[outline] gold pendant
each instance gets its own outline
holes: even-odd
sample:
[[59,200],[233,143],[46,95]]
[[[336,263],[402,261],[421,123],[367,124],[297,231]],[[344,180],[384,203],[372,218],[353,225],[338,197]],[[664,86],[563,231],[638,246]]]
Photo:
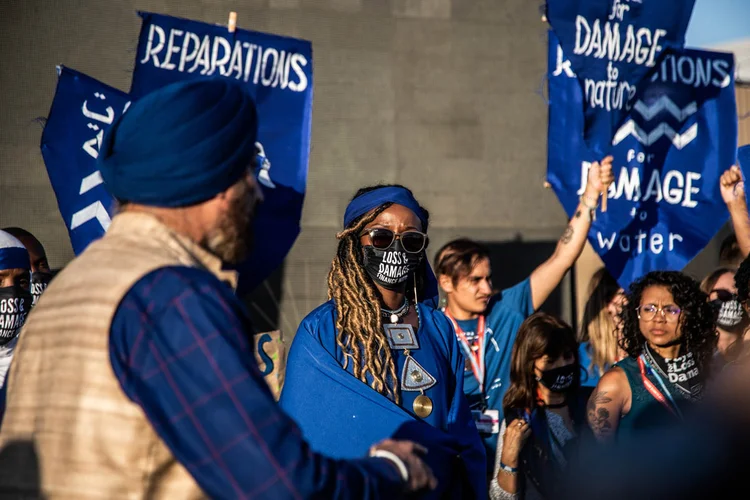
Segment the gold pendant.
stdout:
[[431,399],[425,395],[421,394],[414,399],[413,405],[413,409],[415,414],[421,418],[425,418],[429,416],[432,412],[433,408],[433,403]]

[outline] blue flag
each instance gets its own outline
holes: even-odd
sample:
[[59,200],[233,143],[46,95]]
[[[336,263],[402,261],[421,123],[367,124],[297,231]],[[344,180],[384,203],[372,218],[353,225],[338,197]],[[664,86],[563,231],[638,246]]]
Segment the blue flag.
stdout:
[[[743,172],[750,172],[750,145],[746,145],[739,148],[737,156],[738,156],[738,160],[740,167]],[[744,180],[744,174],[743,177]]]
[[[608,189],[608,212],[598,212],[589,234],[589,240],[613,275],[624,288],[636,278],[652,270],[680,270],[702,250],[726,221],[729,215],[720,195],[719,179],[722,173],[734,164],[737,139],[737,120],[733,77],[734,63],[732,54],[685,49],[670,49],[639,85],[632,107],[610,139],[615,181]],[[601,159],[584,142],[583,93],[570,64],[554,33],[550,32],[548,68],[549,90],[548,179],[569,216],[573,215],[586,184],[589,162]]]
[[649,70],[659,64],[665,50],[670,47],[682,47],[695,0],[547,0],[546,14],[567,58],[571,70],[578,76],[585,98],[583,102],[585,113],[585,140],[591,150],[601,155],[609,152],[609,141],[622,118],[622,113],[629,111],[629,102],[636,94],[639,83]]
[[136,99],[158,88],[181,80],[211,76],[227,78],[245,83],[258,108],[259,125],[257,146],[260,152],[258,178],[262,186],[265,200],[258,210],[254,225],[256,234],[254,252],[240,268],[239,293],[250,290],[260,283],[281,264],[299,234],[299,224],[306,187],[309,156],[313,89],[312,46],[309,41],[238,29],[231,34],[226,27],[157,14],[140,12],[143,20],[130,95]]
[[41,139],[41,150],[51,183],[57,199],[59,209],[69,233],[73,249],[76,255],[82,252],[89,243],[102,236],[110,224],[114,201],[102,184],[102,177],[95,166],[103,136],[116,117],[123,113],[130,101],[127,94],[74,70],[60,66],[58,70],[58,81],[55,95]]

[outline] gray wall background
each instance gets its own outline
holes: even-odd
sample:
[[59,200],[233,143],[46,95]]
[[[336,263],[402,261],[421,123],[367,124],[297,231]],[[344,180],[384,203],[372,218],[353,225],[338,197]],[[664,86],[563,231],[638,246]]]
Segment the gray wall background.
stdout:
[[[467,236],[489,242],[548,242],[551,248],[567,221],[553,192],[543,188],[546,164],[546,105],[541,93],[546,64],[546,25],[540,21],[539,0],[21,0],[4,1],[0,11],[0,226],[19,225],[37,234],[47,249],[53,268],[65,265],[73,255],[39,151],[41,126],[33,120],[47,115],[56,85],[55,65],[62,63],[122,90],[128,91],[140,24],[136,9],[225,24],[230,10],[238,12],[238,27],[303,38],[313,41],[315,78],[311,162],[301,235],[281,271],[247,302],[260,322],[264,316],[290,336],[303,316],[325,298],[326,279],[345,205],[358,187],[384,181],[406,184],[431,212],[431,251],[455,236]],[[498,282],[529,272],[548,255],[529,256],[523,245],[514,245],[495,271]],[[561,300],[565,316],[569,318],[571,285],[564,282]],[[713,264],[717,243],[710,245],[698,272]]]

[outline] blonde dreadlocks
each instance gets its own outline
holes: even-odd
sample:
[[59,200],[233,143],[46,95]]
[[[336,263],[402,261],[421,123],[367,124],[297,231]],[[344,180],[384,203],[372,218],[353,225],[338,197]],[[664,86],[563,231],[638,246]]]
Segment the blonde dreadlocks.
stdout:
[[[371,278],[365,271],[360,236],[365,227],[393,203],[388,202],[350,222],[348,227],[338,234],[339,244],[328,278],[328,298],[334,300],[337,314],[336,325],[337,334],[336,340],[344,355],[344,370],[351,362],[354,376],[377,391],[400,405],[400,397],[396,365],[382,327],[381,297]],[[412,302],[414,308],[423,294],[424,280],[428,264],[423,258],[419,268],[406,284],[407,294],[413,291]],[[397,187],[412,192],[399,184],[390,184],[367,187],[359,190],[353,199],[377,189],[385,187]],[[420,206],[422,230],[427,232],[429,221],[429,212]],[[371,383],[367,381],[368,372],[372,379]]]
[[338,250],[328,276],[328,298],[334,300],[337,313],[336,324],[337,334],[336,341],[344,354],[345,359],[344,368],[352,361],[354,376],[367,384],[367,373],[371,373],[372,379],[371,388],[400,404],[395,361],[382,328],[380,298],[363,266],[361,248],[359,241],[362,229],[392,204],[386,203],[336,235],[339,240]]

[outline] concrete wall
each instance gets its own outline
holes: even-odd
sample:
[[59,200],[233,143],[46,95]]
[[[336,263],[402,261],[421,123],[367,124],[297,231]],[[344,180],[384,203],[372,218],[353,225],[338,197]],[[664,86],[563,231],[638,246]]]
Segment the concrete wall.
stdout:
[[[283,269],[248,301],[258,321],[265,317],[289,335],[304,315],[325,298],[325,279],[336,244],[334,234],[340,227],[344,207],[358,187],[379,182],[400,182],[410,187],[432,214],[431,251],[459,234],[492,243],[515,242],[547,243],[527,253],[522,245],[506,247],[495,275],[501,286],[531,271],[546,255],[566,224],[565,215],[552,191],[543,188],[546,157],[546,105],[541,94],[546,63],[546,25],[540,22],[539,0],[152,0],[26,0],[2,3],[0,14],[0,102],[0,225],[20,225],[37,234],[48,249],[53,266],[61,267],[73,256],[38,147],[42,127],[33,119],[47,115],[56,84],[55,64],[63,63],[123,90],[128,90],[140,23],[135,10],[144,10],[224,24],[231,9],[238,12],[238,26],[310,39],[314,48],[315,84],[311,162],[302,233]],[[573,308],[567,282],[557,301],[567,317]]]

